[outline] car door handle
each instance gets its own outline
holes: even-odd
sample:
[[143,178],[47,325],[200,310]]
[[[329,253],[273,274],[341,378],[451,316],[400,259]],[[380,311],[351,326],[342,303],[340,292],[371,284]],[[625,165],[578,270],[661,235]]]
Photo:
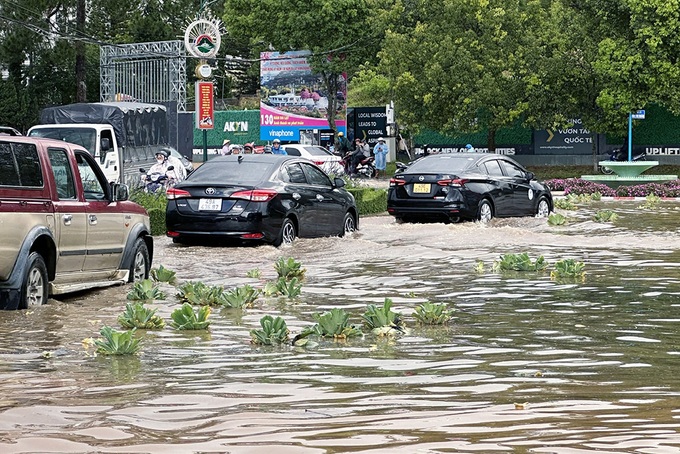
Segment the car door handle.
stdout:
[[63,221],[64,225],[69,226],[70,226],[72,222],[73,216],[69,214],[65,214],[64,216],[63,214]]
[[96,215],[89,215],[89,224],[92,225],[97,225],[97,219]]
[[296,200],[300,200],[301,196],[300,194],[295,192],[295,193],[292,194],[292,198]]

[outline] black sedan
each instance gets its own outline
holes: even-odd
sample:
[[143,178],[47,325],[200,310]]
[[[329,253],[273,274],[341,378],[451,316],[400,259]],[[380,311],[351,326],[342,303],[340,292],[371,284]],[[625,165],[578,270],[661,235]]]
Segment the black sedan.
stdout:
[[344,187],[344,180],[337,178],[333,181],[320,169],[308,160],[297,157],[268,154],[223,155],[206,162],[190,174],[187,179],[167,191],[168,204],[166,214],[167,235],[178,243],[194,240],[211,241],[225,239],[268,242],[276,246],[291,243],[297,237],[341,236],[358,228],[359,217],[354,198]]
[[536,180],[535,175],[507,156],[494,154],[476,153],[453,153],[426,156],[414,162],[391,179],[388,195],[388,212],[398,220],[412,220],[439,219],[444,221],[477,220],[486,223],[494,217],[533,216],[546,217],[553,209],[552,196],[548,187]]

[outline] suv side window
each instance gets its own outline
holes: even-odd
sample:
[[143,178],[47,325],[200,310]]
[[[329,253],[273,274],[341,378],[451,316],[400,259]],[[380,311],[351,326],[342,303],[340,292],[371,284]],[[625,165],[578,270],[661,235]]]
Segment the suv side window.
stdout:
[[66,150],[57,148],[48,148],[48,153],[54,177],[59,199],[76,199],[76,194],[74,180],[71,167]]
[[41,187],[43,187],[43,177],[37,150],[35,144],[29,144],[4,142],[0,144],[0,186]]
[[107,196],[105,188],[107,183],[101,181],[98,174],[93,167],[94,163],[89,159],[84,156],[89,156],[86,151],[76,152],[76,159],[83,187],[84,195],[86,200],[105,200]]

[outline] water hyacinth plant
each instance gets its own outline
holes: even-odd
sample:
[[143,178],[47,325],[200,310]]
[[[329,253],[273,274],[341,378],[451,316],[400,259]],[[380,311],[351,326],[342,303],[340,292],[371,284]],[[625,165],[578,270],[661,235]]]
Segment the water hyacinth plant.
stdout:
[[251,343],[259,345],[279,345],[288,341],[289,337],[289,331],[283,318],[279,317],[275,318],[269,315],[266,315],[260,319],[261,329],[258,330],[254,329],[250,331],[251,339]]
[[282,277],[277,280],[276,285],[276,290],[277,294],[284,296],[290,299],[295,298],[301,294],[302,283],[299,283],[297,276],[292,278],[293,279],[288,280]]
[[141,347],[141,340],[134,336],[136,329],[125,331],[117,331],[108,326],[103,326],[100,331],[102,338],[94,341],[98,353],[106,355],[132,355],[137,354]]
[[383,327],[389,327],[398,330],[402,330],[403,322],[400,314],[393,311],[391,309],[393,302],[390,298],[385,298],[383,305],[379,307],[375,305],[371,304],[368,305],[365,312],[362,316],[364,326],[369,329],[372,330]]
[[566,224],[567,220],[568,219],[564,216],[558,213],[553,213],[555,214],[550,214],[548,218],[548,224],[552,226],[558,226]]
[[593,219],[594,221],[600,223],[613,222],[619,217],[614,211],[610,210],[600,210],[595,213]]
[[145,279],[140,281],[135,282],[131,291],[127,295],[127,300],[146,301],[157,299],[164,300],[166,297],[165,293],[160,290],[151,279]]
[[171,314],[172,321],[171,326],[178,330],[204,330],[208,328],[210,324],[208,318],[211,312],[211,307],[207,305],[201,306],[196,312],[190,303],[184,303],[181,308],[175,309]]
[[177,295],[182,302],[188,303],[194,305],[219,305],[226,304],[223,302],[224,290],[222,286],[209,286],[200,281],[198,282],[187,282],[179,287]]
[[556,262],[553,269],[550,274],[551,279],[574,278],[583,280],[585,277],[585,263],[571,259],[563,259]]
[[286,280],[290,280],[296,278],[300,281],[303,281],[306,269],[302,268],[302,264],[293,258],[285,258],[281,257],[275,262],[274,267],[277,273],[279,278],[285,278]]
[[577,206],[573,201],[568,198],[559,198],[554,200],[554,204],[555,208],[559,209],[568,210],[577,210],[578,208]]
[[157,309],[151,309],[138,302],[134,304],[127,302],[125,311],[118,317],[118,321],[123,328],[129,329],[133,328],[144,329],[162,329],[165,325],[165,323],[161,317],[156,314]]
[[349,323],[349,314],[344,310],[339,308],[335,308],[327,312],[320,314],[318,313],[312,314],[317,323],[311,327],[304,330],[298,337],[304,337],[311,334],[317,335],[323,337],[331,337],[337,339],[344,339],[352,337],[361,336],[362,334],[361,330]]
[[224,292],[220,300],[224,306],[234,308],[244,308],[252,306],[254,302],[258,297],[261,291],[249,285],[245,285],[243,286],[237,287],[229,291]]
[[252,269],[248,271],[247,270],[246,276],[250,278],[260,278],[261,276],[261,272],[260,270],[256,268],[257,269]]
[[500,256],[500,259],[494,262],[493,267],[494,271],[539,271],[543,270],[548,266],[543,256],[540,256],[533,262],[525,251],[525,253],[515,254],[505,254]]
[[414,314],[414,316],[419,323],[427,325],[439,325],[447,323],[451,319],[453,311],[448,309],[448,305],[444,303],[436,304],[429,302],[425,302],[416,307]]
[[661,200],[662,199],[654,194],[650,194],[646,196],[646,198],[645,203],[639,206],[638,208],[641,209],[657,209],[659,204]]
[[175,286],[177,280],[176,277],[176,272],[163,267],[163,264],[158,267],[150,270],[150,274],[153,280],[157,282],[165,282]]

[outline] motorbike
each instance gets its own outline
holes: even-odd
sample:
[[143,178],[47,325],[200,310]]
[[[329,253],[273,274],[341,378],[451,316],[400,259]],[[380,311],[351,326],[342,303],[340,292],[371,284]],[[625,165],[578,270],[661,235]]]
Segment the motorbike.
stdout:
[[[628,161],[628,152],[627,147],[613,149],[609,152],[606,160],[616,162],[623,162]],[[633,149],[632,161],[646,161],[646,151],[636,152]],[[613,170],[604,166],[599,166],[600,171],[604,174],[610,175],[614,173]]]
[[[373,156],[362,159],[357,165],[354,174],[357,176],[367,178],[373,178],[377,176],[377,170],[374,164],[375,158]],[[341,164],[343,165],[345,175],[350,176],[352,175],[351,163],[352,159],[353,151],[351,151],[342,156]]]
[[165,190],[175,185],[174,171],[174,166],[168,166],[166,173],[156,172],[148,172],[143,168],[138,169],[142,173],[141,178],[142,184],[144,187],[144,192],[149,193],[158,193],[161,189]]

